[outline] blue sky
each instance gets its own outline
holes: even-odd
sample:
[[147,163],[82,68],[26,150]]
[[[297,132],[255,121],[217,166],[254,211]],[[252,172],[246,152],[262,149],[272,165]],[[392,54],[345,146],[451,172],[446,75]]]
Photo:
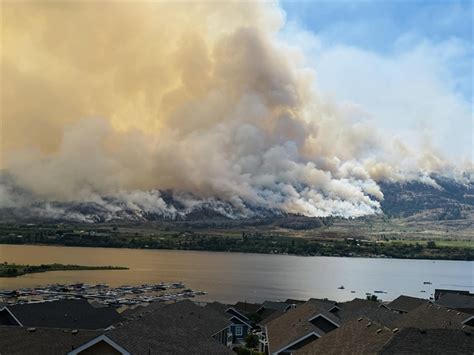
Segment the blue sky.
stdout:
[[[473,78],[472,66],[473,50],[473,6],[471,1],[334,1],[284,2],[280,3],[286,14],[286,25],[282,32],[287,41],[292,41],[306,52],[309,64],[315,68],[318,87],[337,99],[361,105],[382,128],[387,128],[388,132],[413,141],[420,140],[414,135],[427,134],[434,146],[453,157],[466,157],[472,160],[473,148],[472,116]],[[386,89],[386,95],[380,95]]]

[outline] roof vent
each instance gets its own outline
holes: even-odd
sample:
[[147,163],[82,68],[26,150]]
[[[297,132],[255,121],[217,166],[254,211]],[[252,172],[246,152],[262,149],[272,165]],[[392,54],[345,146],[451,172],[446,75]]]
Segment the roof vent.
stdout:
[[369,322],[366,326],[367,328],[371,326],[372,324],[372,322]]
[[382,332],[382,329],[377,329],[376,332],[378,334]]
[[28,328],[27,327],[27,331],[31,333],[36,331],[36,328],[32,327]]
[[399,328],[395,328],[391,331],[394,333],[398,332],[399,330]]

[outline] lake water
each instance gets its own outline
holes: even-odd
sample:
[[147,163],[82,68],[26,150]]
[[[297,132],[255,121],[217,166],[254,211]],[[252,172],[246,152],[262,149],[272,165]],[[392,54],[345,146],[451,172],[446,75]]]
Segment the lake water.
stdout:
[[[15,278],[0,278],[0,289],[11,289],[56,283],[106,283],[112,286],[125,284],[136,285],[145,283],[172,282],[183,281],[187,287],[207,291],[209,295],[199,299],[218,300],[224,302],[246,301],[259,302],[266,300],[283,300],[287,298],[306,299],[313,297],[325,297],[341,301],[359,297],[365,298],[366,292],[382,290],[388,293],[377,295],[384,300],[391,300],[401,294],[427,298],[433,293],[435,288],[450,288],[474,291],[474,262],[355,258],[323,257],[311,257],[211,252],[118,249],[15,245],[0,245],[0,262],[28,264],[55,263],[90,265],[104,265],[127,266],[131,270],[69,271],[59,271],[26,275]],[[424,285],[423,281],[429,281],[433,285]],[[337,289],[344,284],[345,290]]]

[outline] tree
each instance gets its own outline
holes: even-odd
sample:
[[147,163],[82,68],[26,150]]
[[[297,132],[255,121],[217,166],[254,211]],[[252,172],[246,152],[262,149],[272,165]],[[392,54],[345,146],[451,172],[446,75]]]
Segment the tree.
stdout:
[[377,302],[378,300],[378,299],[377,295],[368,295],[367,298],[367,300],[372,301],[373,301]]
[[259,342],[258,336],[254,334],[250,333],[245,337],[246,347],[249,348],[254,348],[258,346]]

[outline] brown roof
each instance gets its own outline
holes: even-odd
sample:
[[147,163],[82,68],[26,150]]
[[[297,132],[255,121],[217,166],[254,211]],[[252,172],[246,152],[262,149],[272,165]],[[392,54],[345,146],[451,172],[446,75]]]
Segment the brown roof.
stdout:
[[387,304],[387,307],[393,310],[407,312],[416,308],[425,303],[430,302],[426,299],[424,299],[408,296],[402,295],[397,298],[391,302]]
[[410,327],[428,329],[433,329],[437,328],[441,329],[446,328],[456,329],[461,327],[463,322],[472,316],[469,314],[446,308],[446,307],[435,305],[430,303],[426,303],[403,315],[395,322],[395,326],[399,328],[406,327]]
[[3,355],[12,355],[16,354],[29,355],[63,355],[75,348],[102,334],[98,331],[90,330],[80,330],[74,333],[70,330],[54,328],[33,328],[35,331],[29,331],[30,328],[11,326],[0,326],[0,353]]
[[366,305],[365,307],[357,308],[355,306],[353,310],[348,310],[345,308],[340,312],[338,314],[342,321],[344,322],[359,318],[361,317],[370,319],[384,325],[389,328],[396,328],[396,323],[403,315],[395,311],[388,309],[384,307],[374,307],[370,305]]
[[139,318],[105,333],[105,335],[133,354],[146,354],[150,353],[169,354],[189,354],[190,348],[194,354],[232,354],[231,350],[212,338],[214,334],[231,325],[228,319],[222,314],[212,309],[199,306],[187,300],[157,308],[151,312],[142,314]]
[[393,337],[394,333],[388,328],[378,323],[366,318],[359,318],[346,323],[339,328],[323,336],[316,341],[312,342],[298,350],[296,354],[300,355],[319,354],[332,354],[336,355],[343,354],[359,354],[363,355],[368,354],[375,354],[381,348]]
[[297,340],[314,332],[321,336],[324,332],[308,320],[318,314],[322,314],[336,324],[340,324],[340,320],[332,314],[327,311],[327,306],[316,300],[310,300],[303,304],[289,310],[266,324],[267,333],[267,337],[269,344],[270,353],[277,351],[287,346]]
[[474,335],[467,331],[456,329],[429,329],[423,330],[412,328],[407,328],[399,331],[380,351],[381,354],[441,354],[467,354],[472,355],[474,351]]
[[347,311],[354,311],[359,309],[371,307],[372,308],[377,308],[383,305],[382,304],[378,302],[364,299],[356,298],[354,299],[346,302],[338,303],[338,305],[342,310]]

